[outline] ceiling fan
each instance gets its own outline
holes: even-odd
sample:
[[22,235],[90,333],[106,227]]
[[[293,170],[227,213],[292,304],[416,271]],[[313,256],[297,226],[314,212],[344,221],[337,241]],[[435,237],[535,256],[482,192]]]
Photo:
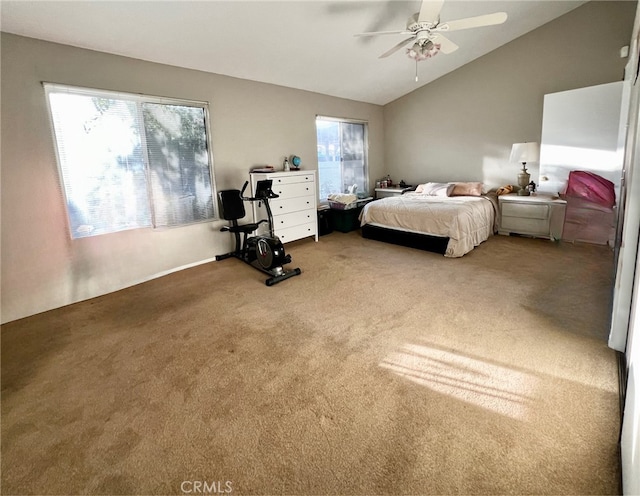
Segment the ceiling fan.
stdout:
[[409,17],[405,30],[369,32],[356,34],[357,37],[402,34],[410,36],[394,46],[378,58],[386,58],[412,42],[412,46],[405,51],[409,57],[417,62],[434,56],[440,51],[446,54],[456,51],[459,47],[441,33],[473,28],[501,24],[507,20],[507,13],[501,12],[455,20],[444,23],[440,21],[440,13],[445,0],[423,0],[420,11]]

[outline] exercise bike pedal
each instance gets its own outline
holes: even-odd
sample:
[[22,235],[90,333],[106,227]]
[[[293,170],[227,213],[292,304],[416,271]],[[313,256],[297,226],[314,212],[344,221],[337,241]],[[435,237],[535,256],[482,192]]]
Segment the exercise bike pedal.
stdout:
[[282,274],[266,279],[265,284],[268,286],[272,286],[280,282],[290,278],[301,274],[301,268],[295,268],[295,269],[283,272]]

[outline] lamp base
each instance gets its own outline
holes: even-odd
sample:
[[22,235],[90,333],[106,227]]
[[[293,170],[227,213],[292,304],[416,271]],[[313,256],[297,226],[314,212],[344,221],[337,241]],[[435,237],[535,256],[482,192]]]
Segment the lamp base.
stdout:
[[518,184],[521,188],[518,192],[518,196],[529,196],[530,194],[528,187],[530,179],[530,175],[526,169],[526,163],[523,163],[522,171],[518,175]]

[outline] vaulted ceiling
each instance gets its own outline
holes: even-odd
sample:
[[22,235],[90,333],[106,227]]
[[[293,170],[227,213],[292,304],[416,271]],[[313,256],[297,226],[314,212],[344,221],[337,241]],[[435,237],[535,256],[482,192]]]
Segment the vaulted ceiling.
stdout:
[[386,58],[378,57],[407,36],[387,35],[370,38],[353,37],[357,32],[386,30],[404,30],[408,16],[420,10],[421,1],[344,0],[334,1],[315,0],[279,1],[263,0],[241,1],[56,1],[2,0],[0,27],[6,32],[151,61],[301,89],[333,96],[378,104],[386,104],[416,89],[581,5],[583,1],[516,1],[446,0],[441,12],[441,22],[502,11],[509,15],[505,24],[448,33],[447,37],[461,47],[450,55],[442,53],[418,64],[419,82],[415,81],[416,64],[401,50]]

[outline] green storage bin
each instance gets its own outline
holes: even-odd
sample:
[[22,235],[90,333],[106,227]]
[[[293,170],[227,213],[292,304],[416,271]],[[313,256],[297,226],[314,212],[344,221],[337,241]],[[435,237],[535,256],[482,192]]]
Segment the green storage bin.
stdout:
[[361,226],[358,218],[362,210],[363,206],[347,209],[337,209],[331,208],[331,218],[332,228],[337,231],[345,233],[358,229]]

